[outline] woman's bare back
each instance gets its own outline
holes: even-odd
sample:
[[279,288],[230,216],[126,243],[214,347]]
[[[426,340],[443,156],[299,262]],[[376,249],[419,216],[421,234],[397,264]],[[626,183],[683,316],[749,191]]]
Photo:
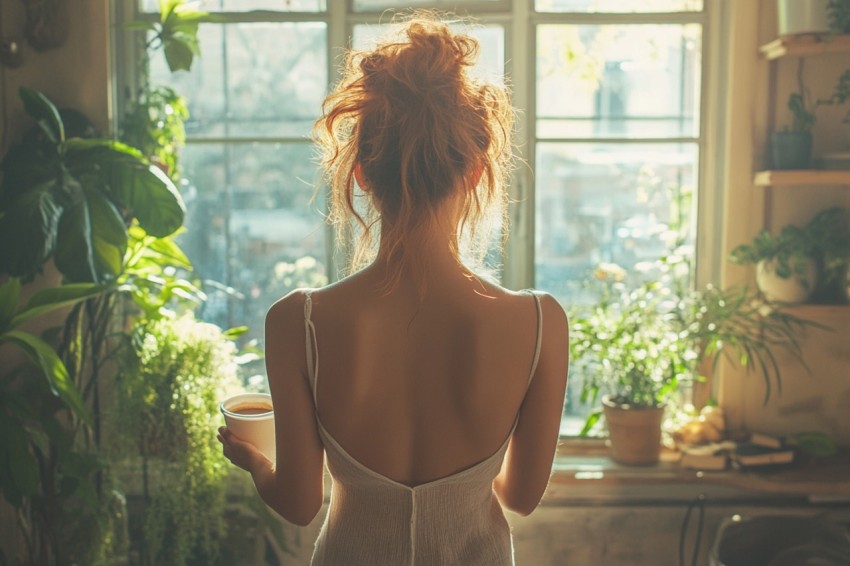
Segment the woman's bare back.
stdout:
[[459,273],[459,278],[429,287],[421,304],[413,285],[401,285],[386,297],[375,291],[374,274],[367,270],[340,283],[312,293],[312,320],[316,328],[319,369],[317,376],[317,401],[319,418],[324,427],[351,456],[370,469],[400,483],[413,486],[439,479],[474,465],[495,453],[510,434],[528,386],[537,341],[538,315],[535,299],[527,293],[514,293]]

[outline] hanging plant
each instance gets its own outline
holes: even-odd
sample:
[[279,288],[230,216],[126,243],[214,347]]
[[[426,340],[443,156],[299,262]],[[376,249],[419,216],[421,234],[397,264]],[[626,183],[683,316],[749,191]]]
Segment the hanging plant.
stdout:
[[200,56],[200,49],[197,35],[199,24],[203,22],[219,22],[223,20],[206,12],[200,11],[189,5],[183,0],[159,0],[160,18],[159,22],[136,21],[130,22],[125,25],[128,29],[142,30],[153,33],[145,46],[144,50],[162,48],[169,68],[173,72],[180,70],[190,70],[195,56]]

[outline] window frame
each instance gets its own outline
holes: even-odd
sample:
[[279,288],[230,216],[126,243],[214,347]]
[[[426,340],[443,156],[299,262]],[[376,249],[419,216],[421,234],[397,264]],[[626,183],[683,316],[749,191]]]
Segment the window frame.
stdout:
[[[721,185],[727,157],[720,148],[726,132],[725,117],[727,110],[724,95],[727,91],[726,70],[729,58],[728,45],[720,32],[730,24],[728,4],[717,0],[704,0],[702,11],[669,13],[558,13],[534,11],[534,0],[503,0],[483,2],[461,0],[453,5],[431,5],[436,10],[451,10],[460,15],[473,15],[479,23],[503,25],[505,32],[505,71],[510,80],[514,105],[519,111],[516,127],[518,165],[511,178],[510,232],[502,253],[502,284],[511,289],[532,288],[535,281],[535,199],[534,172],[538,139],[536,129],[536,32],[538,26],[549,24],[700,24],[702,29],[699,134],[686,140],[695,143],[698,149],[696,216],[695,281],[698,286],[719,282],[723,263],[721,230],[724,202]],[[274,22],[323,22],[327,27],[327,64],[328,88],[339,80],[339,60],[356,25],[386,21],[388,10],[354,11],[354,0],[326,0],[326,11],[308,12],[282,12],[262,10],[247,12],[215,12],[229,23]],[[139,49],[145,49],[140,34],[128,33],[121,27],[124,22],[136,19],[156,20],[156,13],[139,13],[137,0],[119,0],[111,5],[112,41],[113,45],[110,118],[113,130],[117,130],[118,117],[124,114],[124,88],[137,89],[141,75]],[[306,137],[259,137],[186,139],[192,143],[250,143],[257,142],[310,143]],[[326,224],[325,264],[330,282],[339,279],[338,251],[332,228]],[[653,138],[649,140],[628,139],[627,143],[668,143],[679,138]],[[717,385],[709,383],[701,395],[707,398]],[[577,138],[558,138],[557,141],[581,141]],[[605,139],[588,140],[598,144]]]

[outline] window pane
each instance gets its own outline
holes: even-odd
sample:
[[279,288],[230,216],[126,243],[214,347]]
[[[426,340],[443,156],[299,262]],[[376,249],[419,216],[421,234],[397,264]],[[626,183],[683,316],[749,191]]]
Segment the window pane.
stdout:
[[236,325],[249,325],[249,337],[262,339],[264,316],[269,306],[292,289],[305,286],[319,286],[325,283],[325,233],[322,215],[310,201],[314,192],[317,170],[312,158],[313,150],[309,144],[257,144],[189,144],[183,153],[184,174],[189,184],[182,190],[187,206],[186,233],[181,236],[181,244],[202,279],[214,281],[204,286],[210,298],[203,307],[202,317],[226,328]]
[[684,25],[540,25],[537,34],[537,134],[539,138],[650,137],[690,137],[698,135],[699,119],[701,30],[699,24]]
[[617,13],[652,13],[702,11],[703,7],[703,0],[535,0],[535,9],[540,12],[571,12],[575,13],[594,12]]
[[202,56],[195,63],[191,72],[170,73],[161,54],[156,52],[151,62],[152,81],[156,84],[164,83],[171,84],[189,100],[190,118],[186,125],[188,136],[243,136],[252,137],[275,136],[307,136],[319,111],[327,86],[326,24],[317,22],[301,23],[268,23],[210,24],[202,26],[199,34]]
[[[326,10],[326,0],[196,0],[195,4],[199,10],[210,12],[243,12],[255,10],[265,10],[287,12],[314,12]],[[159,0],[139,0],[140,12],[159,12]]]
[[[441,7],[447,4],[446,9],[465,4],[464,0],[409,0],[405,1],[395,0],[353,0],[354,11],[376,11],[386,9],[403,9],[419,7]],[[472,0],[473,3],[492,2],[497,2],[502,0]],[[471,0],[466,0],[467,4]]]
[[582,284],[590,279],[595,266],[601,262],[616,263],[630,272],[638,262],[658,260],[678,236],[692,246],[695,228],[691,219],[697,171],[698,146],[694,144],[594,144],[538,143],[536,170],[536,227],[535,244],[536,286],[552,293],[566,304],[591,301],[595,298]]
[[[480,45],[478,62],[471,70],[471,75],[480,79],[500,84],[504,84],[505,38],[505,32],[503,27],[498,25],[484,25],[468,26],[458,25],[450,27],[458,32],[463,32],[476,38]],[[378,39],[392,30],[392,24],[368,25],[362,24],[354,26],[352,43],[355,49],[369,49],[375,46]]]

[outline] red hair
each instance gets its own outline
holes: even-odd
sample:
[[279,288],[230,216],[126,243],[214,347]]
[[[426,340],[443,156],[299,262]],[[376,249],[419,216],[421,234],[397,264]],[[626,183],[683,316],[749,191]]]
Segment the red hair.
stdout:
[[[513,113],[506,88],[474,80],[467,71],[476,61],[479,45],[474,37],[454,33],[432,13],[415,12],[393,36],[369,51],[350,51],[347,55],[341,81],[323,103],[323,116],[313,125],[330,189],[330,220],[336,225],[340,238],[346,238],[352,217],[363,230],[352,257],[351,268],[356,270],[368,261],[374,243],[373,230],[378,225],[381,233],[380,255],[394,267],[387,276],[386,291],[392,290],[403,272],[423,268],[409,244],[428,228],[450,195],[462,199],[458,234],[474,236],[480,222],[494,209],[506,228],[507,184],[512,156]],[[368,203],[364,210],[355,203],[354,169],[360,165]],[[458,241],[450,243],[459,260]]]

